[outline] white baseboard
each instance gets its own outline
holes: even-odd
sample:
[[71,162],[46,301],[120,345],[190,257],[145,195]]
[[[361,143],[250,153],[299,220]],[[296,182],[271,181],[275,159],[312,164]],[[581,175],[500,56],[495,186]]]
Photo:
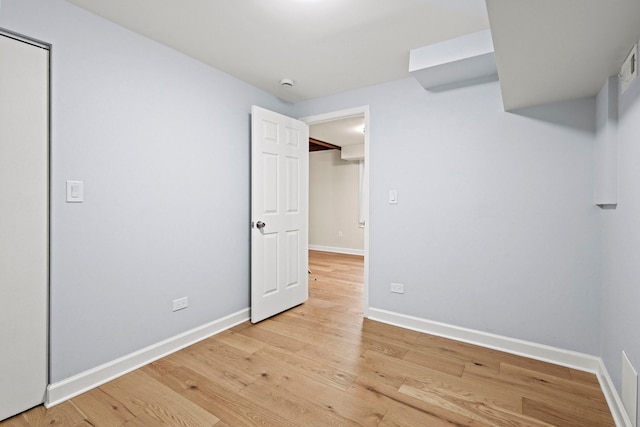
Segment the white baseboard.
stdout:
[[357,255],[364,256],[365,251],[362,249],[354,249],[348,248],[334,247],[315,245],[309,245],[308,248],[310,250],[314,250],[318,251],[336,253],[353,255]]
[[249,309],[247,308],[222,318],[167,339],[89,370],[48,386],[46,399],[44,405],[48,408],[52,407],[145,365],[232,327],[249,319]]
[[501,351],[592,373],[596,375],[608,404],[617,427],[632,427],[630,420],[624,409],[621,399],[601,358],[594,356],[568,350],[484,332],[455,326],[370,307],[368,318],[373,320],[416,331],[451,339]]
[[604,395],[608,404],[617,427],[632,427],[633,424],[625,409],[620,395],[615,387],[606,367],[603,360],[600,358],[600,366],[597,375]]

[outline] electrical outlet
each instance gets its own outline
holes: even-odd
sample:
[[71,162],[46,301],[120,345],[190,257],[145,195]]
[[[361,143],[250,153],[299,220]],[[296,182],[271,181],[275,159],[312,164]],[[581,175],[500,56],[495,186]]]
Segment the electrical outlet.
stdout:
[[188,297],[185,297],[173,300],[173,312],[184,309],[188,307]]
[[390,287],[390,291],[393,293],[405,294],[404,293],[404,285],[402,284],[395,283],[391,283]]

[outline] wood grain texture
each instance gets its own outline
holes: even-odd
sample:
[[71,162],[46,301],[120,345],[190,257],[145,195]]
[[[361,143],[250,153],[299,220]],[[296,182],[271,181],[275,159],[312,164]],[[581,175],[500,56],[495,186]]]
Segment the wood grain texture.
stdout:
[[615,426],[596,377],[591,374],[363,319],[362,295],[363,257],[310,251],[310,299],[305,304],[255,325],[246,322],[162,359],[48,410],[38,407],[0,423],[0,427],[67,426],[349,426],[406,427],[497,426]]

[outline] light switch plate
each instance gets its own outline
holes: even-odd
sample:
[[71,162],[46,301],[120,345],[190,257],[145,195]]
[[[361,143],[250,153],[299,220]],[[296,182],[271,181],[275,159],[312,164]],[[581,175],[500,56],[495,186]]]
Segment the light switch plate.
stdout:
[[389,204],[397,204],[398,202],[398,197],[396,188],[391,190],[389,190]]
[[83,203],[83,181],[66,181],[66,203]]

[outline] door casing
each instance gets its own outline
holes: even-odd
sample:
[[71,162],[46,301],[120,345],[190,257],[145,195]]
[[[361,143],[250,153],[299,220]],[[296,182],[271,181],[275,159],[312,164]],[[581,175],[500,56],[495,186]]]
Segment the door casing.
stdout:
[[363,309],[364,317],[369,317],[369,231],[370,227],[369,214],[369,204],[370,160],[370,118],[369,105],[357,107],[316,115],[303,117],[299,119],[310,126],[315,124],[358,116],[364,116],[365,131],[364,138],[364,165],[365,169],[364,174],[364,187],[363,210],[365,222],[364,233],[364,276],[363,295],[364,293]]

